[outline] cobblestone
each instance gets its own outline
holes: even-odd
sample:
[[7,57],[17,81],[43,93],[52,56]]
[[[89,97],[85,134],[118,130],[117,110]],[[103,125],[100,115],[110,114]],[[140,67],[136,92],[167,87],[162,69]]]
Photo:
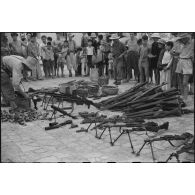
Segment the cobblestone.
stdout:
[[[100,140],[95,138],[95,131],[90,131],[87,133],[76,133],[76,131],[82,127],[87,127],[87,125],[79,125],[79,128],[69,129],[70,125],[51,131],[45,131],[43,127],[48,126],[49,121],[33,121],[35,122],[30,122],[24,127],[17,124],[7,123],[1,123],[1,156],[2,162],[152,162],[152,158],[151,151],[149,146],[145,146],[141,152],[140,156],[133,155],[128,138],[125,134],[116,142],[114,146],[109,145],[110,139],[107,131]],[[166,118],[151,120],[160,124],[169,121],[169,129],[167,132],[161,131],[162,135],[169,134],[180,134],[186,132],[194,133],[194,114],[188,114],[181,117]],[[154,153],[158,161],[165,161],[174,150],[175,149],[166,142],[154,143]],[[29,86],[34,88],[47,87],[50,81],[50,87],[56,87],[60,83],[66,82],[73,79],[56,79],[48,81],[49,80],[24,83],[26,90]],[[144,132],[140,133],[132,133],[131,136],[135,151],[138,151],[142,145],[145,137]],[[86,106],[77,106],[73,114],[78,116],[78,112],[85,111],[93,112],[97,110],[92,106],[89,111]],[[184,154],[180,156],[182,160],[193,160],[193,156]],[[119,131],[113,128],[112,133],[113,140],[119,135]],[[130,84],[120,85],[120,91],[127,89],[133,85]],[[106,111],[103,113],[109,116],[114,115],[117,113]],[[191,96],[191,104],[189,108],[193,107],[194,96]],[[73,123],[79,124],[82,121],[79,119]],[[59,121],[63,121],[67,118],[59,119]],[[176,162],[174,158],[170,162]],[[101,130],[97,133],[100,134]]]

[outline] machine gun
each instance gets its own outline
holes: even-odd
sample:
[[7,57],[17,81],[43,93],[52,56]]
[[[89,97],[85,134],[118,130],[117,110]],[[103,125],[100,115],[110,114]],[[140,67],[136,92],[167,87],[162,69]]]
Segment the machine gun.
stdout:
[[180,154],[185,153],[194,154],[194,138],[193,140],[190,144],[189,142],[182,144],[182,146],[175,152],[170,155],[166,161],[167,162],[173,158],[174,157],[176,158],[177,162],[180,162],[179,157]]
[[46,132],[47,130],[51,130],[64,126],[68,124],[72,124],[72,121],[70,120],[68,120],[62,123],[59,123],[59,124],[55,122],[56,123],[51,124],[53,123],[50,123],[49,127],[45,127]]
[[175,146],[171,141],[181,140],[185,141],[190,139],[194,136],[192,134],[188,133],[184,133],[180,135],[167,135],[160,137],[158,137],[150,139],[151,138],[144,140],[144,143],[140,149],[136,154],[138,156],[139,156],[141,151],[144,147],[147,144],[151,145],[150,146],[153,159],[154,163],[156,159],[155,160],[152,144],[153,142],[162,141],[167,141],[171,144],[170,145],[175,147]]

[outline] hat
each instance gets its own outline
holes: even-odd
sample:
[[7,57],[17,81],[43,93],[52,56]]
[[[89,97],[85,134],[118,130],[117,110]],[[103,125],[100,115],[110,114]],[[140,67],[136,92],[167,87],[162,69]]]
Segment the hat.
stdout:
[[189,33],[183,33],[179,34],[179,35],[176,39],[176,41],[180,40],[184,38],[190,38],[191,37]]
[[69,37],[73,37],[75,36],[71,33],[69,33],[68,35]]
[[18,33],[11,33],[12,38],[14,36],[18,36]]
[[35,65],[36,65],[38,61],[34,58],[30,56],[29,55],[26,59],[24,58],[22,59],[22,63],[26,65],[31,71]]
[[151,36],[151,38],[159,38],[160,39],[161,38],[159,34],[160,33],[153,33]]
[[120,37],[116,34],[112,34],[110,38],[108,39],[116,40],[114,39],[119,39]]
[[91,37],[90,35],[91,38],[96,38],[96,34],[95,33],[91,33]]
[[164,45],[166,44],[166,41],[164,39],[160,39],[159,38],[158,43],[160,43]]
[[27,37],[29,34],[31,37],[31,33],[26,33]]

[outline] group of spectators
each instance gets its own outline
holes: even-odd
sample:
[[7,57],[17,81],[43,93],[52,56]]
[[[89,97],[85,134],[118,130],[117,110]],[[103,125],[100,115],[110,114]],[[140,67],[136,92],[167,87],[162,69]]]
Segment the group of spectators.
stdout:
[[52,37],[41,36],[41,41],[38,41],[36,33],[20,33],[20,39],[18,38],[19,34],[17,33],[10,33],[13,41],[9,43],[7,37],[2,37],[1,44],[1,56],[14,55],[26,58],[30,56],[36,59],[37,63],[32,70],[30,76],[27,71],[23,71],[24,80],[33,79],[31,80],[43,79],[41,68],[42,64],[45,78],[49,78],[70,76],[89,76],[92,69],[96,69],[100,77],[107,75],[111,79],[115,79],[114,84],[119,85],[122,83],[128,82],[133,79],[136,81],[141,83],[146,82],[158,85],[166,82],[167,84],[163,86],[163,90],[168,90],[172,87],[178,88],[186,100],[188,92],[188,84],[193,82],[194,45],[194,38],[192,33],[182,33],[174,34],[170,40],[166,40],[162,38],[161,33],[141,33],[141,37],[137,37],[137,33],[129,33],[129,37],[123,37],[118,33],[104,33],[104,35],[100,33],[82,33],[81,45],[78,47],[74,39],[74,34],[68,32],[66,39],[62,39],[61,33],[56,33],[56,39],[52,41]]

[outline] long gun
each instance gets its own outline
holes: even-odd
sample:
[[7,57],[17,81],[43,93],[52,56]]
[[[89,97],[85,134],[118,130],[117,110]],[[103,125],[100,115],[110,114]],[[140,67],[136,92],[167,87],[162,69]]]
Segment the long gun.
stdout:
[[55,111],[53,112],[57,111],[61,113],[66,116],[66,115],[74,119],[78,119],[77,118],[76,116],[73,116],[62,109],[53,105],[50,107]]
[[46,132],[48,130],[58,129],[57,128],[64,126],[68,124],[72,124],[72,121],[70,120],[69,120],[65,121],[65,122],[54,125],[50,125],[49,127],[45,127]]
[[180,135],[166,135],[161,137],[150,139],[148,139],[144,140],[144,143],[140,149],[137,153],[136,155],[139,156],[141,151],[147,143],[150,145],[153,159],[154,162],[155,160],[154,154],[153,150],[152,143],[158,141],[167,141],[171,144],[170,145],[175,147],[172,143],[171,141],[178,140],[185,140],[183,141],[191,139],[193,136],[192,134],[188,133],[184,133]]

